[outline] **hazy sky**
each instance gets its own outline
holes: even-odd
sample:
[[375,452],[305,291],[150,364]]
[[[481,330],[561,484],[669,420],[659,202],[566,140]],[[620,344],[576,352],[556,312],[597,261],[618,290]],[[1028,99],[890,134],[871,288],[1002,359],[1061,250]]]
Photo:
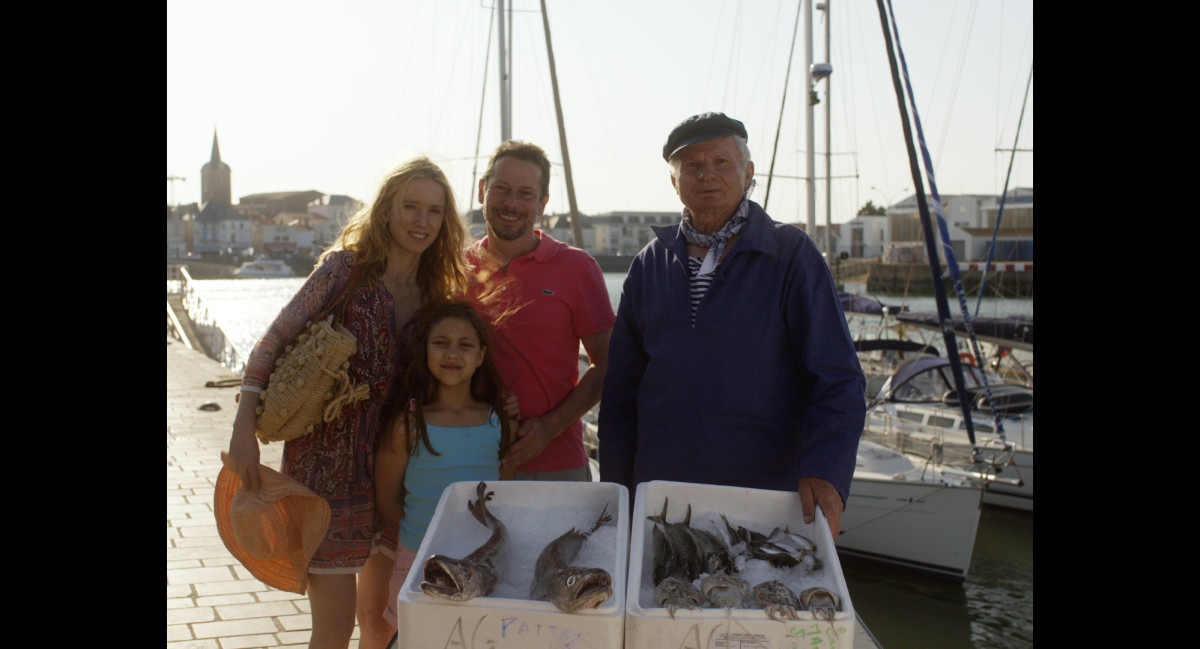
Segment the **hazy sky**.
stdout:
[[[460,212],[476,203],[472,177],[477,148],[481,170],[500,136],[494,0],[286,0],[167,0],[167,174],[187,179],[165,185],[168,204],[199,201],[201,168],[210,158],[215,129],[223,161],[232,168],[232,198],[263,192],[312,190],[370,201],[386,171],[414,153],[424,153],[442,165],[454,185]],[[585,214],[630,210],[677,211],[680,207],[660,152],[670,128],[690,115],[715,109],[746,122],[758,185],[752,198],[763,203],[778,127],[779,133],[768,211],[780,222],[805,222],[806,152],[804,92],[805,28],[801,18],[785,100],[784,84],[797,12],[797,0],[546,0],[578,209]],[[1012,149],[1033,55],[1032,0],[893,0],[898,27],[940,193],[999,194],[1005,181]],[[866,201],[897,202],[913,187],[876,4],[870,0],[829,0],[832,77],[815,85],[822,103],[815,107],[816,222],[825,223],[825,102],[831,100],[832,222],[848,222]],[[542,145],[554,163],[548,212],[567,212],[568,204],[539,1],[512,0],[512,136]],[[1018,152],[1009,187],[1033,187],[1033,153]],[[826,61],[825,12],[812,11],[813,62]],[[1016,147],[1033,149],[1032,88]]]

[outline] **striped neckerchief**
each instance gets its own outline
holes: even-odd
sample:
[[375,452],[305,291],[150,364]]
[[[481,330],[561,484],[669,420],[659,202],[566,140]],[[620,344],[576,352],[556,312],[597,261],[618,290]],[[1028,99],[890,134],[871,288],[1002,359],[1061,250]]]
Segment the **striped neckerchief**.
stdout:
[[712,235],[705,235],[697,231],[692,224],[692,214],[686,206],[682,209],[681,232],[688,243],[695,245],[707,247],[708,251],[697,275],[708,275],[719,265],[724,248],[729,239],[739,233],[747,219],[749,197],[755,186],[755,181],[752,179],[744,194],[743,198],[733,216],[725,225]]
[[685,206],[682,211],[681,232],[688,243],[708,247],[707,252],[702,262],[689,257],[691,325],[695,327],[695,316],[700,301],[706,293],[713,278],[712,273],[719,264],[725,247],[729,239],[739,233],[748,219],[749,197],[756,182],[752,179],[733,217],[721,228],[711,236],[702,234],[695,230],[691,223],[692,215]]

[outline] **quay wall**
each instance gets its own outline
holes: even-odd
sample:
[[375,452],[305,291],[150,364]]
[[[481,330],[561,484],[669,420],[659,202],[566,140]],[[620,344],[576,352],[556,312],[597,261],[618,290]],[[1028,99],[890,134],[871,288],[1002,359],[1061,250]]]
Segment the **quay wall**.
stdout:
[[[869,265],[866,280],[866,291],[873,294],[902,294],[924,296],[934,296],[934,285],[928,263],[910,263],[892,264],[876,262]],[[1033,265],[1029,262],[1023,270],[992,270],[987,274],[988,295],[998,294],[1010,297],[1033,297]],[[982,270],[967,269],[959,272],[964,291],[968,293],[977,292],[983,278]],[[953,280],[948,276],[945,280],[945,289],[952,295],[954,289]]]

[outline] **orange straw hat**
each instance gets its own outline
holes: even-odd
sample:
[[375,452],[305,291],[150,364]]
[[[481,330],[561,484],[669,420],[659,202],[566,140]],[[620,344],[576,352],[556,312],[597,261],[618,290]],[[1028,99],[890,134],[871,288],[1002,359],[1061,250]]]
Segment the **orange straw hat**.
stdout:
[[303,595],[307,587],[307,567],[311,558],[324,538],[330,522],[330,508],[328,502],[291,478],[260,464],[258,468],[261,484],[258,493],[243,489],[237,465],[223,450],[221,456],[224,465],[217,477],[214,506],[218,532],[227,549],[256,578],[271,587]]

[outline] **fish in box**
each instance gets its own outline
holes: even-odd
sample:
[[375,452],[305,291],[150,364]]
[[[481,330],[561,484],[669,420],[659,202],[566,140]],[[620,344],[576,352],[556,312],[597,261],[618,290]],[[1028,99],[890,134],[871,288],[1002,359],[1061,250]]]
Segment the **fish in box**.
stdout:
[[[408,649],[443,648],[447,646],[513,649],[571,646],[620,649],[623,639],[629,529],[629,500],[626,488],[614,483],[572,482],[495,481],[482,488],[478,482],[457,482],[444,489],[412,568],[398,595],[398,646]],[[426,577],[421,567],[428,558],[437,554],[446,566],[479,554],[484,547],[496,580],[488,592],[459,601],[443,596],[447,575],[430,576],[440,587],[421,589]],[[534,587],[539,558],[552,553],[555,568],[570,573],[565,577],[574,588],[569,594],[585,604],[573,613],[561,610],[578,604],[555,595],[545,602],[532,598],[543,591]],[[489,543],[501,530],[494,554]],[[590,575],[582,581],[570,579],[575,574]],[[609,582],[597,576],[597,569],[608,574]],[[545,566],[547,559],[543,558],[543,582],[548,583]]]
[[[805,524],[797,493],[655,480],[638,485],[633,511],[626,598],[625,649],[658,649],[662,647],[726,647],[749,646],[765,649],[817,646],[848,649],[853,646],[855,614],[829,527],[819,508],[814,523]],[[677,584],[691,579],[695,590]]]

